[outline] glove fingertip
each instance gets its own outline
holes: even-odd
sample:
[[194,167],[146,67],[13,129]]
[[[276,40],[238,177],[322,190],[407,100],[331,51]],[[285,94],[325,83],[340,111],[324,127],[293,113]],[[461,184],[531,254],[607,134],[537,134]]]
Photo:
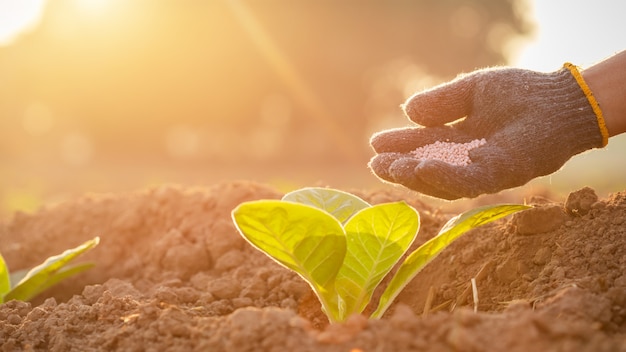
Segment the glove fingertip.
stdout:
[[371,137],[369,142],[373,149],[377,152],[384,152],[386,148],[387,150],[389,147],[388,136],[386,139],[385,134],[389,132],[387,131],[379,131],[381,132],[374,133]]
[[488,193],[493,193],[492,188],[494,186],[485,172],[484,165],[475,162],[466,166],[458,166],[449,164],[442,161],[434,160],[429,160],[419,165],[415,172],[419,173],[423,180],[435,188],[446,189],[450,194],[454,194],[458,196],[457,198],[474,198],[480,195]]
[[407,157],[396,159],[393,163],[389,165],[389,173],[393,178],[397,182],[403,184],[410,184],[411,181],[416,178],[416,169],[418,165],[423,161],[421,160]]
[[410,158],[403,158],[397,160],[389,166],[389,173],[395,182],[404,186],[412,190],[428,196],[446,200],[453,200],[461,198],[461,196],[450,192],[444,188],[435,186],[424,179],[420,172],[421,165],[429,161],[427,160]]
[[389,170],[391,165],[398,159],[399,155],[395,153],[383,153],[375,155],[369,162],[368,166],[374,173],[378,177],[386,181],[395,182],[394,178],[391,174]]
[[430,118],[428,114],[424,114],[426,109],[423,105],[421,101],[422,101],[425,93],[419,93],[410,97],[405,103],[401,104],[401,108],[405,115],[412,121],[420,125],[425,126],[430,126],[434,125]]
[[458,120],[465,117],[470,113],[471,107],[471,99],[474,83],[474,76],[469,75],[467,76],[461,76],[451,82],[445,83],[428,90],[412,95],[402,106],[405,115],[411,120],[425,127],[440,126]]

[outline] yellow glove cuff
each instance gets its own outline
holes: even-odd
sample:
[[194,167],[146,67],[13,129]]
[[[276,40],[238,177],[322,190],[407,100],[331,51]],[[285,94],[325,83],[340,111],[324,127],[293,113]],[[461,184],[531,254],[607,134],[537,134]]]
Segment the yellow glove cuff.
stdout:
[[568,69],[576,80],[583,92],[587,98],[595,114],[602,137],[602,147],[606,146],[608,143],[609,134],[606,125],[602,112],[598,103],[593,94],[580,73],[578,67],[568,62],[564,64],[564,67]]

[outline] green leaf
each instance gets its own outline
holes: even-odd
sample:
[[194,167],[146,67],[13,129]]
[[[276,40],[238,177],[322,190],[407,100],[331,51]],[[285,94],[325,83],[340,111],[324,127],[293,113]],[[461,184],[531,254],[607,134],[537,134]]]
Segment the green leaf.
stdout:
[[333,189],[316,187],[305,188],[288,193],[281,199],[284,201],[294,202],[309,205],[323,210],[329,213],[339,220],[343,225],[352,216],[357,212],[362,209],[370,207],[370,205],[360,198],[349,193]]
[[6,263],[2,255],[0,253],[0,304],[4,302],[4,296],[9,292],[11,287],[9,273]]
[[336,279],[336,288],[340,298],[340,319],[344,320],[353,313],[361,313],[369,302],[375,289],[410,246],[417,234],[419,227],[419,216],[417,211],[403,202],[398,202],[377,205],[361,210],[346,223],[345,228],[347,239],[347,253],[345,259]]
[[99,242],[99,237],[96,237],[72,249],[66,250],[62,254],[50,257],[43,263],[31,269],[21,281],[16,284],[13,288],[3,299],[8,300],[14,299],[25,301],[29,300],[52,285],[60,280],[54,275],[63,275],[59,273],[67,264],[78,256],[96,246]]
[[303,204],[273,200],[262,200],[243,203],[233,210],[232,216],[236,226],[241,235],[254,246],[282,265],[298,273],[312,288],[320,300],[324,310],[331,320],[336,320],[337,316],[336,294],[334,294],[334,281],[346,254],[346,240],[344,231],[339,221],[325,211]]
[[45,284],[39,288],[39,292],[38,292],[30,298],[37,296],[36,294],[43,292],[49,288],[66,279],[70,277],[78,274],[95,267],[95,263],[82,263],[75,265],[61,268],[60,270],[52,274]]
[[509,204],[503,204],[499,205],[492,205],[480,207],[461,214],[446,223],[438,235],[428,241],[408,256],[406,260],[403,262],[381,297],[376,311],[372,314],[371,318],[380,318],[385,312],[400,292],[417,274],[421,269],[431,261],[444,249],[460,236],[469,230],[501,218],[510,214],[530,208],[530,206]]

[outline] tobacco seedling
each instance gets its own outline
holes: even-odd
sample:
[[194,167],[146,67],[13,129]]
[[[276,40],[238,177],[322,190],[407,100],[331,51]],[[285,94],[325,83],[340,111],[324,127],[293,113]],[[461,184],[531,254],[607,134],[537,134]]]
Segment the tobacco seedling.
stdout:
[[[261,200],[242,203],[232,211],[233,220],[240,234],[252,245],[283,266],[296,272],[311,286],[330,322],[342,322],[354,313],[362,313],[369,304],[375,289],[392,269],[412,244],[419,230],[419,213],[404,202],[397,202],[372,205],[349,193],[326,188],[305,188],[287,194],[280,200]],[[383,292],[376,310],[371,314],[371,318],[380,318],[405,286],[416,276],[418,272],[459,236],[469,230],[529,207],[524,205],[502,204],[482,207],[464,213],[450,220],[438,234],[406,257]]]
[[52,286],[67,278],[92,268],[95,265],[91,263],[78,264],[73,266],[68,266],[69,262],[83,253],[95,247],[99,242],[99,237],[96,237],[72,249],[68,249],[61,254],[49,257],[41,264],[33,268],[29,272],[21,271],[9,275],[8,269],[3,257],[0,254],[0,304],[12,300],[17,300],[28,301]]

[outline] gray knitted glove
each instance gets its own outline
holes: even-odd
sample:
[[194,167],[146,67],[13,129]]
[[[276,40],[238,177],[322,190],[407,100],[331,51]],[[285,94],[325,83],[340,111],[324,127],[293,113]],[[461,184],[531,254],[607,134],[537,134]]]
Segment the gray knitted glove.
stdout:
[[[472,197],[522,185],[534,178],[555,172],[572,156],[589,149],[606,146],[608,134],[598,105],[575,66],[566,63],[563,69],[549,73],[510,68],[502,68],[479,70],[409,98],[404,107],[406,115],[413,121],[425,127],[404,128],[379,132],[372,137],[371,144],[377,154],[368,164],[376,175],[386,181],[397,183],[424,194],[450,200],[465,197]],[[469,151],[471,162],[468,166],[458,166],[438,160],[417,158],[409,152],[437,141],[463,143],[482,138],[486,140],[485,144]]]

